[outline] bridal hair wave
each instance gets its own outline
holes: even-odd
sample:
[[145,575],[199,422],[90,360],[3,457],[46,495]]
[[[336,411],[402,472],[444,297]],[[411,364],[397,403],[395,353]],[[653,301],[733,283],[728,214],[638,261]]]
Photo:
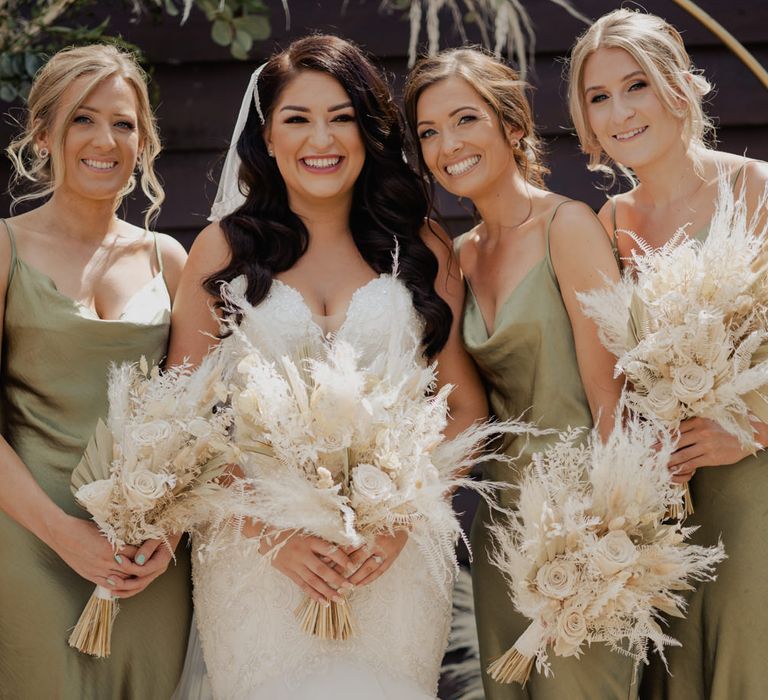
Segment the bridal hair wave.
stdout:
[[[391,272],[398,252],[398,275],[411,293],[415,309],[424,321],[423,344],[425,356],[434,357],[447,342],[452,321],[450,306],[435,292],[434,284],[438,271],[438,260],[421,237],[428,206],[417,176],[403,159],[403,121],[382,75],[356,45],[332,35],[313,35],[297,40],[268,60],[258,78],[258,99],[268,129],[278,97],[292,79],[304,71],[319,71],[337,80],[350,98],[365,148],[365,162],[354,186],[349,223],[355,245],[368,265],[379,274]],[[229,263],[204,281],[204,288],[223,305],[220,295],[220,284],[245,274],[249,304],[258,305],[268,294],[275,274],[290,269],[306,251],[310,237],[305,225],[290,208],[287,190],[274,158],[268,155],[262,124],[253,103],[236,149],[241,161],[239,180],[246,202],[219,222],[231,253]]]
[[[460,48],[443,51],[435,56],[422,58],[408,74],[404,94],[404,109],[410,137],[417,155],[421,173],[429,172],[422,157],[416,125],[418,100],[427,88],[447,78],[456,76],[464,79],[492,109],[498,119],[502,134],[512,150],[514,159],[524,178],[532,184],[544,188],[543,176],[549,172],[542,162],[540,142],[536,134],[532,111],[527,95],[528,84],[520,79],[516,71],[481,48]],[[522,135],[518,146],[509,141],[507,130],[521,131]]]
[[[166,196],[154,168],[154,163],[161,150],[160,138],[148,95],[146,75],[133,54],[103,43],[85,46],[63,49],[52,56],[36,75],[29,94],[25,120],[21,132],[6,149],[14,169],[11,187],[23,184],[31,185],[31,192],[13,196],[14,203],[48,196],[62,184],[65,174],[63,150],[68,127],[74,114],[89,94],[99,83],[113,76],[120,76],[131,86],[136,98],[138,131],[142,144],[138,164],[141,188],[151,203],[145,213],[145,225],[148,229]],[[79,80],[79,94],[60,118],[63,94]],[[37,141],[44,132],[51,136],[52,147],[49,157],[42,157],[37,146]],[[136,179],[133,174],[119,194],[117,204],[136,187]]]
[[709,137],[714,131],[713,123],[704,111],[703,100],[713,87],[694,67],[678,30],[658,16],[640,11],[625,9],[617,9],[599,18],[577,39],[572,49],[569,62],[568,99],[570,115],[583,151],[589,158],[588,169],[614,176],[613,162],[603,150],[589,123],[583,80],[585,65],[590,56],[600,48],[619,48],[627,52],[640,66],[650,81],[652,88],[669,112],[683,122],[682,139],[687,144],[705,148]]

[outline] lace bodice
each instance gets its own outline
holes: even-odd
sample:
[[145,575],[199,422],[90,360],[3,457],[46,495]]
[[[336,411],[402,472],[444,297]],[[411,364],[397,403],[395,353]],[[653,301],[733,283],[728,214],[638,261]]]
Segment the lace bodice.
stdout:
[[361,364],[366,367],[390,352],[409,352],[420,345],[423,323],[413,306],[410,294],[401,279],[388,274],[382,274],[356,290],[351,298],[345,315],[336,331],[326,335],[299,290],[275,278],[267,297],[258,306],[250,306],[245,297],[246,280],[241,275],[223,289],[222,296],[228,304],[244,314],[240,329],[251,339],[264,339],[258,344],[261,352],[276,359],[286,354],[290,355],[298,347],[306,346],[310,350],[322,344],[338,339],[348,342],[358,351]]
[[[260,700],[264,698],[303,698],[308,678],[322,670],[339,667],[361,670],[367,688],[385,689],[383,695],[367,692],[368,697],[417,700],[435,697],[440,664],[447,641],[450,618],[450,580],[438,581],[429,571],[416,537],[412,537],[390,569],[373,583],[352,593],[350,599],[356,624],[356,636],[348,642],[323,641],[302,632],[293,613],[304,596],[297,586],[260,555],[253,543],[241,538],[232,545],[194,559],[195,605],[202,644],[215,697],[230,700]],[[339,328],[326,336],[299,291],[284,282],[274,281],[266,298],[254,308],[245,301],[245,279],[237,278],[224,288],[222,298],[242,315],[239,329],[258,345],[259,352],[276,360],[302,346],[309,349],[342,339],[356,348],[361,366],[369,366],[420,348],[423,326],[406,287],[396,276],[382,274],[355,291]],[[332,696],[336,700],[361,697],[360,693],[345,686],[343,674]]]

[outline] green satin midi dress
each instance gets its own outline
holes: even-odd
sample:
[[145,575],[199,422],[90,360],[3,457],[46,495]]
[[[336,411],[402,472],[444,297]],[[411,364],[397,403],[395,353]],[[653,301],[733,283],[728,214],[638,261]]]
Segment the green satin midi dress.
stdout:
[[[107,373],[110,362],[137,361],[143,355],[158,363],[166,352],[170,319],[170,299],[162,276],[162,260],[159,274],[130,300],[119,320],[102,320],[91,310],[58,292],[52,280],[18,258],[12,233],[6,224],[12,251],[5,310],[0,379],[2,433],[49,497],[67,513],[86,519],[90,516],[73,501],[69,479],[99,419],[107,412]],[[113,632],[111,657],[104,659],[93,658],[68,647],[68,638],[95,586],[79,576],[35,536],[0,511],[0,700],[167,700],[173,692],[183,665],[191,613],[190,566],[188,553],[180,546],[175,564],[137,596],[121,601]]]
[[[544,428],[591,427],[593,422],[579,372],[571,326],[550,256],[549,230],[560,204],[549,219],[546,235],[546,255],[523,279],[498,309],[490,336],[471,288],[467,292],[462,329],[464,344],[478,366],[487,388],[492,412],[499,420],[522,417]],[[488,552],[491,543],[487,527],[490,517],[488,505],[481,502],[472,527],[471,542],[473,550],[472,575],[483,678],[486,700],[630,700],[637,696],[637,683],[633,681],[633,661],[613,652],[603,643],[587,648],[580,659],[556,657],[550,650],[549,657],[555,675],[547,678],[533,670],[527,685],[496,683],[485,672],[488,663],[502,655],[527,628],[530,621],[515,610],[509,598],[507,584],[502,575],[489,561]],[[530,461],[532,454],[545,448],[554,436],[506,439],[502,451],[510,456],[519,456],[512,465],[496,462],[486,463],[483,476],[487,479],[515,484]],[[501,493],[498,500],[503,507],[514,506],[515,492],[511,489]],[[461,236],[456,242],[457,250],[463,242]]]
[[[691,538],[693,544],[708,546],[722,540],[728,558],[717,566],[717,581],[698,584],[688,597],[688,610],[685,618],[671,618],[666,632],[681,643],[681,647],[669,647],[665,652],[669,668],[654,654],[643,674],[640,696],[643,700],[765,700],[768,696],[768,538],[768,455],[764,450],[735,464],[698,469],[689,484],[695,512],[685,520],[685,525],[698,528]],[[612,213],[615,250],[617,232],[615,203],[612,199]],[[694,235],[702,241],[710,233],[708,226]],[[743,170],[743,165],[733,177],[732,186],[736,188]]]

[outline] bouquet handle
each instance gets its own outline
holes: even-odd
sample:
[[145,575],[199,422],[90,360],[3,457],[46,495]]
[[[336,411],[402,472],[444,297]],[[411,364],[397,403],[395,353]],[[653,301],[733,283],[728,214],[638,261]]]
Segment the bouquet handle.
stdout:
[[101,658],[110,656],[112,627],[119,608],[117,600],[108,589],[97,585],[68,640],[69,645],[84,653]]
[[539,623],[531,623],[510,649],[506,651],[503,655],[487,667],[487,672],[494,681],[504,684],[509,684],[515,682],[525,685],[530,675],[534,661],[541,645],[544,634],[544,629]]
[[677,503],[670,508],[669,515],[672,518],[678,520],[683,520],[688,516],[694,514],[694,506],[690,492],[689,481],[680,485],[680,489],[682,492],[682,503]]
[[296,608],[295,613],[304,632],[319,637],[320,639],[342,641],[350,639],[353,635],[352,615],[349,604],[346,598],[342,598],[341,602],[330,601],[326,606],[307,595],[300,605]]

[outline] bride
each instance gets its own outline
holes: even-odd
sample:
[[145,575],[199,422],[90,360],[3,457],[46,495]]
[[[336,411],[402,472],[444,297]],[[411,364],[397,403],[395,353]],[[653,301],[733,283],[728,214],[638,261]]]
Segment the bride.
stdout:
[[[296,348],[341,339],[353,345],[364,365],[389,350],[393,338],[420,337],[424,362],[438,361],[439,384],[452,383],[450,437],[486,414],[485,398],[472,364],[462,349],[458,327],[464,291],[446,234],[425,222],[427,206],[420,184],[403,159],[401,120],[382,76],[355,46],[334,36],[310,36],[275,55],[254,73],[245,97],[209,225],[195,240],[175,301],[169,363],[199,362],[220,330],[209,309],[215,304],[221,316],[234,313],[222,304],[221,285],[238,278],[247,315],[234,312],[236,321],[258,325],[248,333],[261,339],[259,350],[272,358]],[[439,581],[431,574],[415,541],[404,529],[355,551],[296,532],[270,557],[265,538],[240,538],[234,546],[195,561],[194,578],[197,625],[214,697],[227,700],[328,699],[415,700],[434,698],[450,620],[451,578]],[[324,641],[303,632],[293,612],[306,594],[323,603],[347,595],[355,607],[356,633],[351,641]],[[244,530],[260,534],[270,523],[256,523]]]

